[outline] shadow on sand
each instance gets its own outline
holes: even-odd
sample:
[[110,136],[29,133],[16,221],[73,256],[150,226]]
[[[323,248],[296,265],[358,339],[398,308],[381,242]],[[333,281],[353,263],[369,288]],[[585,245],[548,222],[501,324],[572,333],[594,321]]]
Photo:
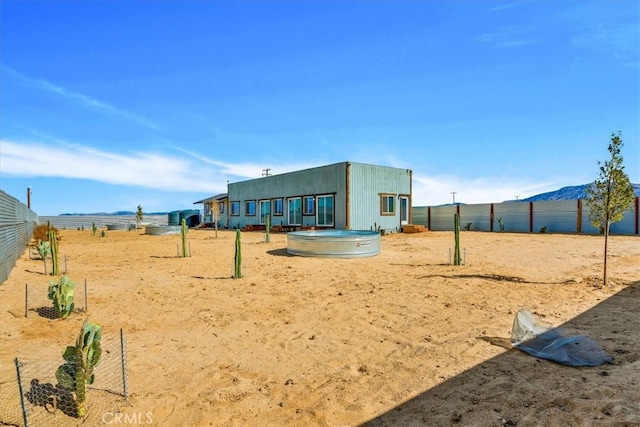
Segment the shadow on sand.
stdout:
[[640,425],[640,402],[637,394],[640,387],[640,282],[636,282],[615,294],[561,326],[568,332],[589,336],[614,358],[613,363],[594,367],[570,367],[534,357],[511,347],[508,337],[477,337],[491,345],[509,348],[507,352],[481,363],[360,425],[367,426],[533,426],[562,425]]

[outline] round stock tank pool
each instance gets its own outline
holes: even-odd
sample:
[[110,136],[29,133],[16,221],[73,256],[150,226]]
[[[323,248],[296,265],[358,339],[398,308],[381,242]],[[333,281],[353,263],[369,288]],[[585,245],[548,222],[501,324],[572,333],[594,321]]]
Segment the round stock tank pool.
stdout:
[[298,231],[287,233],[287,252],[293,255],[315,257],[347,258],[368,257],[379,255],[381,249],[380,242],[380,233],[376,231],[342,230],[313,230],[309,231]]

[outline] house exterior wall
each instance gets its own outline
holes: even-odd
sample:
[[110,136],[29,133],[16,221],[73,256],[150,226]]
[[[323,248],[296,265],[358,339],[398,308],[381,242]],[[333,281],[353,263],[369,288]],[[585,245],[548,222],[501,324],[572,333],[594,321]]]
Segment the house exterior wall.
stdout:
[[[334,164],[229,184],[228,189],[228,203],[239,202],[240,215],[229,215],[229,228],[241,228],[247,225],[260,225],[260,201],[283,198],[283,216],[271,215],[271,225],[288,225],[288,199],[298,197],[332,195],[334,199],[334,208],[333,229],[371,229],[375,226],[392,229],[398,228],[400,223],[399,208],[393,216],[380,216],[380,193],[396,194],[396,201],[399,194],[410,196],[411,188],[411,171],[401,169],[347,162]],[[245,201],[254,200],[256,204],[256,216],[245,216]],[[313,216],[303,215],[301,226],[317,226],[315,213]]]
[[[351,163],[348,170],[350,210],[348,210],[350,229],[373,230],[382,229],[395,232],[400,231],[401,222],[400,213],[399,196],[405,196],[409,197],[408,207],[410,208],[411,183],[412,175],[411,170],[356,163]],[[395,213],[391,215],[381,215],[381,194],[393,196],[395,204]]]

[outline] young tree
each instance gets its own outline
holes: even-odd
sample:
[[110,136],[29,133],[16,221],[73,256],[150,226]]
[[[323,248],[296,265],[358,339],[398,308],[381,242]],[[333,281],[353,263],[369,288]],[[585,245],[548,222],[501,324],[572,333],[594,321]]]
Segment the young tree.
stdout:
[[610,160],[603,163],[599,162],[600,168],[600,173],[598,178],[587,190],[586,204],[589,210],[589,219],[593,225],[599,229],[605,236],[603,286],[607,285],[607,253],[609,232],[611,223],[620,221],[623,217],[623,212],[631,207],[634,197],[634,191],[629,179],[624,171],[623,160],[621,153],[623,142],[621,138],[621,132],[612,134],[608,149],[611,156]]
[[218,238],[218,222],[220,215],[220,202],[217,200],[213,200],[212,203],[211,208],[212,220],[214,224],[215,232],[215,237]]
[[141,205],[138,205],[136,215],[136,227],[139,228],[141,223],[143,219],[143,210]]

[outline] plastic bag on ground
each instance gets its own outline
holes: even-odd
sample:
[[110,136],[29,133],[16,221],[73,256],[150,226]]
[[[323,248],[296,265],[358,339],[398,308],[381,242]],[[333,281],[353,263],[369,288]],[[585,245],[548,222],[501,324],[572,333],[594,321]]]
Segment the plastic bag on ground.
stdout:
[[514,320],[511,337],[511,342],[513,346],[534,356],[570,366],[596,366],[606,363],[611,363],[614,359],[602,349],[597,343],[585,336],[579,335],[568,336],[563,334],[562,330],[558,328],[548,328],[539,323],[532,313],[523,308],[518,311]]

